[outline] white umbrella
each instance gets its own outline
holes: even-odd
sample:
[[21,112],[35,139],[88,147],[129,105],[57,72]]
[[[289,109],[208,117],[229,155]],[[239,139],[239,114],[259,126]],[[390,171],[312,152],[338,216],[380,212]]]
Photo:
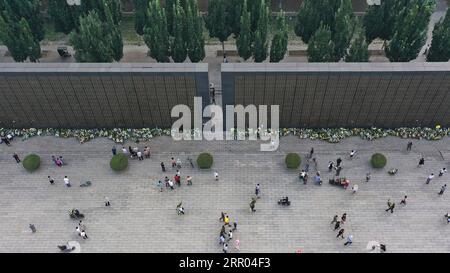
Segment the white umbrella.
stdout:
[[375,241],[369,241],[366,247],[366,249],[373,253],[381,253],[380,244],[379,242]]

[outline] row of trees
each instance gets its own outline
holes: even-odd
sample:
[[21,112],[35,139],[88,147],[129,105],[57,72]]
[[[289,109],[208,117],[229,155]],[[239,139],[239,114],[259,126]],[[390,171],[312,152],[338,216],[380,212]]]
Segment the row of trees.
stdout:
[[[224,51],[224,43],[230,36],[234,36],[239,55],[245,60],[252,57],[257,62],[262,62],[270,55],[270,62],[277,62],[283,59],[287,51],[288,37],[288,30],[284,13],[280,13],[271,27],[270,0],[210,0],[207,14],[203,19],[199,14],[196,0],[166,0],[165,9],[160,4],[160,0],[135,0],[135,31],[143,37],[150,50],[150,55],[159,62],[184,62],[188,57],[193,62],[200,62],[205,56],[203,30],[204,22],[210,36],[218,38]],[[297,15],[294,31],[308,46],[308,58],[310,62],[334,62],[342,60],[349,62],[365,62],[369,59],[368,44],[377,38],[383,39],[386,56],[393,62],[407,62],[415,59],[425,44],[430,17],[436,6],[435,0],[383,0],[380,5],[370,6],[361,21],[353,13],[351,0],[303,0]],[[121,16],[119,0],[82,1],[80,6],[71,6],[61,0],[48,0],[48,13],[57,31],[69,34],[70,41],[76,52],[75,56],[78,62],[104,62],[119,61],[123,55],[123,44],[120,30]],[[18,1],[0,0],[0,39],[8,48],[14,60],[21,62],[26,60],[37,61],[41,55],[39,42],[43,40],[45,32],[39,0],[24,0]],[[450,16],[447,11],[445,18],[436,24],[433,33],[432,42],[427,51],[427,61],[450,61]]]

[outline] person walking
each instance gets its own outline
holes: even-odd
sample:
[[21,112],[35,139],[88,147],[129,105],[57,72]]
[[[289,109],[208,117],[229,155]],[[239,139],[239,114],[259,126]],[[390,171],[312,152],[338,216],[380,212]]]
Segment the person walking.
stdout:
[[366,174],[366,182],[369,182],[371,178],[371,173],[370,172]]
[[145,158],[150,158],[151,155],[150,148],[146,146],[144,149],[144,154]]
[[108,197],[106,195],[105,197],[105,206],[110,206],[110,202]]
[[16,161],[16,163],[20,163],[21,161],[19,157],[15,152],[13,155],[13,157]]
[[352,244],[353,237],[354,236],[350,234],[350,235],[347,236],[347,240],[346,243],[343,244],[346,246]]
[[353,194],[356,194],[358,190],[358,188],[359,188],[357,184],[356,184],[352,186],[352,190]]
[[79,226],[76,226],[76,232],[77,232],[80,237],[81,235],[81,230]]
[[81,230],[80,235],[83,239],[88,239],[88,237],[85,231],[83,230]]
[[309,158],[305,159],[307,160],[305,164],[305,169],[304,170],[305,172],[309,172],[310,162]]
[[228,253],[228,245],[229,244],[225,243],[223,245],[223,251],[224,253]]
[[178,186],[179,188],[181,185],[181,177],[180,176],[176,174],[174,177],[175,182]]
[[356,153],[356,150],[351,150],[350,155],[350,159],[353,159]]
[[447,172],[446,168],[442,168],[439,173],[439,177],[443,176],[445,172],[446,173]]
[[233,227],[232,231],[236,231],[237,229],[237,222],[235,222],[233,223]]
[[344,213],[341,218],[341,223],[344,224],[346,220],[347,216],[347,215],[348,214]]
[[51,176],[48,176],[49,183],[52,185],[53,185],[55,181],[54,180]]
[[443,195],[446,189],[447,185],[445,183],[441,188],[440,192],[438,193],[439,195]]
[[139,160],[140,161],[144,160],[144,158],[141,151],[138,151],[137,154],[137,156]]
[[175,168],[176,166],[176,162],[174,158],[173,157],[171,158],[172,168]]
[[2,136],[1,139],[0,143],[4,143],[8,146],[10,146],[10,142],[7,137]]
[[165,172],[166,171],[165,167],[164,162],[161,162],[160,166],[161,165],[162,172]]
[[339,229],[340,227],[341,222],[340,221],[336,221],[336,223],[334,229],[335,230]]
[[231,227],[231,225],[229,223],[229,216],[227,215],[225,215],[224,222],[224,227],[225,225]]
[[339,167],[342,161],[343,160],[339,157],[336,162],[336,167]]
[[188,186],[191,186],[192,184],[192,177],[191,176],[187,176],[186,181]]
[[253,212],[257,211],[254,209],[256,201],[256,198],[252,198],[252,201],[250,203],[250,207],[252,212]]
[[328,165],[329,163],[328,167],[330,173],[331,172],[333,168],[334,163],[331,161],[329,161]]
[[66,187],[71,187],[70,181],[69,180],[67,176],[65,176],[63,180],[64,180],[64,185],[65,183]]
[[228,241],[232,240],[233,236],[232,230],[231,229],[228,233]]
[[426,180],[426,184],[429,184],[434,177],[434,175],[432,172],[431,175],[428,176]]
[[117,150],[115,146],[112,147],[112,152],[113,156],[117,154]]
[[391,202],[390,203],[390,198],[387,203],[388,207],[389,208],[385,210],[386,212],[390,210],[392,214],[393,212],[395,207],[395,203]]
[[406,201],[407,197],[405,194],[404,198],[400,201],[400,204],[406,205]]
[[180,159],[178,158],[176,162],[176,165],[178,169],[182,168],[182,163]]
[[337,176],[339,176],[342,169],[342,167],[340,166],[336,168],[336,172],[335,176],[339,177]]
[[215,181],[218,181],[219,179],[219,174],[215,171],[214,173]]
[[320,175],[320,171],[319,173],[318,171],[314,177],[314,182],[319,185],[322,185],[322,180]]
[[174,190],[174,185],[173,181],[169,179],[168,182],[168,184],[171,190]]
[[221,234],[219,238],[219,244],[224,244],[225,242],[225,238],[223,234]]
[[333,218],[333,219],[330,224],[332,225],[333,224],[337,222],[338,217],[337,213]]
[[418,167],[422,167],[424,165],[425,161],[425,160],[423,157],[419,160]]
[[343,229],[340,229],[336,237],[337,238],[341,237],[343,240],[344,236],[344,231],[346,231],[342,228]]
[[260,184],[257,184],[255,188],[255,192],[256,198],[258,198],[259,200],[261,191],[260,188]]
[[312,160],[314,164],[315,171],[318,171],[318,162],[316,158],[313,158]]
[[36,228],[34,224],[29,224],[29,228],[31,229],[32,233],[36,233]]
[[234,248],[238,251],[240,251],[240,239],[239,241],[238,239],[234,241]]
[[309,158],[313,158],[312,157],[314,153],[314,148],[311,148],[309,155]]
[[407,151],[411,151],[413,143],[412,142],[408,142],[407,147]]
[[225,213],[223,212],[221,212],[221,218],[220,216],[219,221],[224,221],[225,217]]
[[161,180],[160,179],[157,183],[157,187],[158,187],[160,192],[163,192],[163,184]]

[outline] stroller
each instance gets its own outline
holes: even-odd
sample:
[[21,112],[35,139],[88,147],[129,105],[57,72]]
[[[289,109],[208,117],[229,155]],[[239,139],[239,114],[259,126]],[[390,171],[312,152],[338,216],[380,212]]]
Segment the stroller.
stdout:
[[82,219],[84,218],[84,214],[81,214],[77,209],[73,209],[69,212],[69,216],[73,219]]

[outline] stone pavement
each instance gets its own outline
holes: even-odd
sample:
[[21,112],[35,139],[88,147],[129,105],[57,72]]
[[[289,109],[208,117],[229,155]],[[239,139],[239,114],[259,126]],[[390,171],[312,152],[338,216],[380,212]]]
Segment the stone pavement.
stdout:
[[[347,139],[338,144],[299,139],[293,136],[281,138],[281,148],[275,152],[259,152],[258,142],[205,142],[174,142],[168,137],[158,137],[148,143],[138,143],[139,147],[150,146],[153,153],[152,157],[143,161],[130,160],[129,170],[117,175],[109,168],[112,142],[106,139],[96,139],[81,145],[74,139],[61,139],[53,137],[34,137],[26,141],[15,140],[11,146],[0,145],[0,252],[58,252],[57,245],[74,240],[80,242],[83,252],[222,252],[218,240],[221,224],[218,219],[221,211],[228,212],[232,221],[238,221],[238,231],[234,233],[234,239],[241,239],[241,252],[295,252],[298,248],[305,252],[364,252],[368,241],[374,240],[387,244],[388,252],[450,252],[450,226],[445,223],[443,216],[450,208],[448,192],[441,196],[437,194],[442,184],[450,182],[450,172],[439,179],[436,174],[443,166],[449,168],[450,152],[450,137],[436,142],[414,140],[413,152],[405,152],[407,140],[391,137],[370,142],[356,137]],[[202,151],[212,152],[215,161],[212,170],[197,170],[187,166],[180,169],[183,182],[187,174],[193,176],[193,186],[183,185],[173,191],[158,192],[154,182],[168,175],[175,175],[169,163],[172,156],[185,160],[188,155],[194,158]],[[287,171],[283,164],[284,155],[289,152],[298,152],[303,156],[314,146],[324,182],[323,186],[300,184],[297,171]],[[328,184],[327,162],[340,156],[344,158],[342,174],[359,185],[359,192],[354,195],[350,191]],[[333,215],[345,213],[349,214],[344,229],[354,235],[354,242],[351,246],[343,247],[344,240],[337,238],[330,225]],[[23,158],[28,153],[38,153],[43,161],[39,170],[30,175],[11,157],[15,151]],[[69,219],[68,210],[77,208],[86,215],[85,222],[89,239],[83,241],[75,232],[76,221]],[[382,152],[388,157],[388,163],[384,170],[374,172],[368,163],[372,152]],[[261,183],[262,197],[256,204],[256,212],[252,214],[248,206],[256,183]],[[50,159],[52,154],[63,155],[68,165],[61,168],[54,166]],[[292,202],[290,207],[279,207],[277,200],[287,194]],[[394,214],[385,211],[388,197],[396,203]],[[178,217],[175,208],[181,200],[187,214]],[[352,149],[359,150],[356,159],[348,160],[348,152]],[[425,185],[425,179],[433,171],[437,176],[429,185]],[[73,186],[65,189],[62,179],[67,174]],[[416,167],[421,154],[427,159],[422,169]],[[397,176],[388,176],[387,170],[394,167],[399,168]],[[404,208],[399,203],[404,194],[408,194],[408,203]],[[92,187],[80,188],[79,183],[91,179]],[[372,171],[372,180],[367,183],[363,181],[367,171]],[[213,178],[213,170],[218,170],[221,179],[217,183]],[[50,185],[47,180],[48,174],[56,178],[56,185]],[[165,161],[168,171],[162,174],[159,164]],[[109,196],[111,207],[104,207],[104,196]],[[38,231],[32,234],[28,226],[32,222]]]

